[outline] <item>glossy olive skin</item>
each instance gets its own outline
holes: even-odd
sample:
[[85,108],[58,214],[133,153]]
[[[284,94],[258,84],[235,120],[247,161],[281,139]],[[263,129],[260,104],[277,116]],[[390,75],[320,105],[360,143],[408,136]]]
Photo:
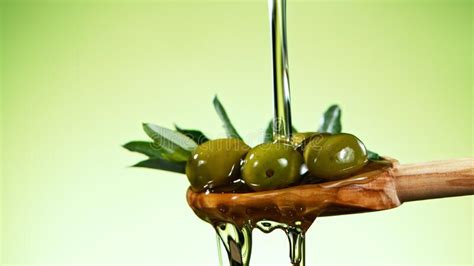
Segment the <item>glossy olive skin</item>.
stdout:
[[251,148],[241,140],[233,138],[228,138],[226,139],[217,139],[208,141],[198,146],[192,153],[186,165],[185,171],[192,188],[195,191],[201,191],[208,188],[213,188],[230,184],[240,176],[240,165],[243,158],[250,149]]
[[265,143],[252,148],[246,155],[242,169],[242,177],[246,184],[254,190],[259,191],[277,189],[287,187],[299,181],[301,177],[300,171],[303,163],[303,157],[291,144],[283,143]]
[[312,176],[329,180],[334,180],[346,177],[347,176],[356,172],[365,166],[368,161],[366,149],[364,145],[358,138],[350,134],[342,133],[340,134],[330,135],[324,134],[313,136],[304,149],[304,159],[309,171]]

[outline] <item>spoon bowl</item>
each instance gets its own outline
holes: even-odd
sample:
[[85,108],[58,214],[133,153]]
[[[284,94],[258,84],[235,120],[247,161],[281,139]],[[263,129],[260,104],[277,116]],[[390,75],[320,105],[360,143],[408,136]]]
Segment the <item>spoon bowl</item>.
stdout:
[[223,222],[231,223],[239,227],[246,225],[255,226],[258,221],[269,220],[290,225],[296,224],[304,231],[308,230],[311,225],[318,216],[327,216],[377,211],[390,209],[400,206],[403,202],[417,200],[454,196],[470,195],[474,194],[474,158],[401,165],[394,159],[387,158],[383,162],[370,163],[358,173],[348,178],[340,180],[315,184],[300,185],[276,190],[245,193],[223,193],[193,192],[190,188],[187,193],[187,202],[199,218],[212,224]]

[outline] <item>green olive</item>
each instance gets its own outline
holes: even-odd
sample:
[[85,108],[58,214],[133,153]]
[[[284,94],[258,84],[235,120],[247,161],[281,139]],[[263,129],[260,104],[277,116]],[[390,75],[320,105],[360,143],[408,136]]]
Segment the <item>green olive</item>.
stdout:
[[192,153],[186,165],[186,174],[193,190],[198,191],[209,188],[213,188],[230,184],[240,176],[240,165],[241,161],[245,155],[251,148],[241,140],[233,138],[229,138],[227,139],[218,139],[208,141],[198,146]]
[[338,179],[349,175],[361,169],[368,162],[366,148],[362,142],[356,137],[354,135],[342,133],[333,135],[322,134],[314,136],[312,138],[305,147],[303,155],[304,155],[305,162],[311,175],[319,178],[330,179]]
[[297,182],[301,177],[300,171],[303,163],[303,157],[292,145],[285,143],[265,143],[252,148],[246,155],[242,169],[242,177],[248,186],[257,191],[269,190],[287,187]]

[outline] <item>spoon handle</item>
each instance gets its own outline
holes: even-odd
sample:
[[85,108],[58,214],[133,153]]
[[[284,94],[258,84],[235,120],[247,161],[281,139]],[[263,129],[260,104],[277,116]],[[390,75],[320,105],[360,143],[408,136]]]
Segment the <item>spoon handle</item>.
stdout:
[[396,179],[396,189],[398,197],[402,203],[403,202],[429,199],[458,196],[474,195],[474,158],[459,159],[400,165],[392,171]]

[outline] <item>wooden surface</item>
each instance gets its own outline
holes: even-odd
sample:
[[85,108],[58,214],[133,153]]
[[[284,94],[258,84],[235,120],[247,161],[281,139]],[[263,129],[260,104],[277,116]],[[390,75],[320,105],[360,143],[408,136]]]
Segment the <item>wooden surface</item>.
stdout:
[[211,223],[230,222],[240,226],[247,223],[253,224],[258,221],[264,219],[291,224],[296,221],[300,222],[303,230],[307,230],[317,216],[337,215],[382,210],[394,208],[407,201],[466,195],[474,195],[474,158],[404,165],[397,164],[381,167],[368,166],[365,171],[351,178],[318,184],[301,185],[278,190],[249,193],[198,193],[188,190],[187,197],[188,203],[195,213],[202,219]]
[[393,175],[396,181],[396,186],[397,194],[401,202],[439,198],[457,196],[470,195],[474,194],[474,158],[465,158],[453,160],[401,165],[393,169]]

